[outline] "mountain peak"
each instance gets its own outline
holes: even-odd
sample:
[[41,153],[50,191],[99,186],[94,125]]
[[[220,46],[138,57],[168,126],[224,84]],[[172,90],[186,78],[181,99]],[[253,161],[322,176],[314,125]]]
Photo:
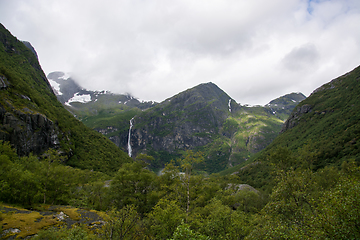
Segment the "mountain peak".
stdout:
[[297,105],[307,97],[303,94],[299,92],[296,93],[292,92],[294,93],[287,94],[275,99],[271,101],[264,107],[269,108],[270,112],[275,115],[280,119],[284,121],[286,120],[289,115],[295,107]]
[[193,104],[196,102],[201,102],[206,103],[212,102],[216,108],[227,108],[228,102],[231,98],[221,89],[215,84],[211,82],[206,83],[202,83],[196,86],[179,93],[164,102],[169,101],[173,103],[183,103],[185,106]]

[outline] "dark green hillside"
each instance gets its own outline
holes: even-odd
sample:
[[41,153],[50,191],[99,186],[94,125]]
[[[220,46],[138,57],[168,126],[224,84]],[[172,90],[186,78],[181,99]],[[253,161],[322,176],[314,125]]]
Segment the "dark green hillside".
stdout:
[[[289,154],[302,155],[306,155],[310,165],[313,170],[317,170],[329,166],[335,166],[339,167],[344,161],[355,160],[360,163],[360,144],[359,140],[360,132],[360,103],[358,99],[360,95],[360,66],[352,71],[335,79],[315,90],[308,98],[304,100],[295,108],[290,116],[284,124],[280,135],[255,159],[251,159],[249,163],[255,162],[258,164],[250,164],[242,169],[232,170],[239,172],[239,176],[245,181],[255,187],[265,186],[270,183],[270,169],[268,163],[268,158],[275,150],[284,148],[289,150]],[[294,167],[301,163],[297,163]]]
[[283,133],[273,142],[272,146],[287,146],[292,150],[296,150],[311,142],[312,149],[317,152],[318,156],[317,160],[313,163],[315,168],[320,168],[330,164],[340,165],[344,160],[355,159],[360,162],[360,143],[359,139],[360,133],[360,104],[359,100],[360,92],[360,66],[352,71],[335,79],[315,90],[310,97],[299,104],[294,110],[284,125],[282,131]]
[[98,133],[86,127],[69,113],[56,98],[41,68],[35,55],[21,42],[14,37],[1,25],[0,30],[0,93],[1,97],[0,102],[0,140],[10,141],[16,148],[18,155],[26,155],[32,152],[40,154],[50,148],[54,148],[69,158],[67,162],[69,165],[86,169],[92,169],[107,172],[111,172],[115,171],[120,167],[122,163],[130,161],[127,155],[116,147],[113,143]]

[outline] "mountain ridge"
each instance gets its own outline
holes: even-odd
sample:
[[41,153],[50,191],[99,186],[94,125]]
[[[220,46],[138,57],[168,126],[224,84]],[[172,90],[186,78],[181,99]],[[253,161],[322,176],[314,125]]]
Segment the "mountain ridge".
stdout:
[[[213,82],[203,83],[183,91],[159,103],[152,103],[143,109],[135,97],[128,95],[126,101],[110,100],[115,97],[119,98],[125,95],[113,94],[105,91],[101,96],[109,100],[98,108],[94,106],[102,101],[95,92],[84,89],[79,86],[63,101],[69,110],[88,126],[105,135],[125,152],[129,151],[129,142],[134,158],[139,153],[149,154],[158,160],[150,164],[153,169],[162,168],[166,162],[179,157],[187,149],[193,149],[197,151],[203,151],[207,157],[207,161],[199,167],[208,171],[213,172],[244,161],[270,143],[280,130],[284,118],[300,100],[306,97],[299,93],[291,93],[275,99],[265,106],[258,106],[252,107],[239,104]],[[88,96],[87,102],[73,102],[66,104],[69,99],[75,96],[75,91],[81,97]],[[73,81],[70,76],[65,80],[56,81],[60,84],[65,81]],[[48,78],[54,80],[53,76],[49,73]],[[131,118],[133,126],[129,132]],[[64,75],[56,73],[58,78]]]
[[[271,188],[274,183],[270,173],[271,171],[268,158],[278,149],[299,156],[303,155],[307,156],[310,166],[313,171],[319,171],[324,168],[332,166],[338,168],[345,162],[354,160],[358,164],[360,161],[360,143],[359,139],[360,129],[360,104],[357,100],[360,93],[360,65],[351,71],[328,82],[313,91],[311,95],[297,105],[283,125],[280,133],[258,156],[252,157],[246,167],[244,164],[227,170],[220,174],[236,174],[245,182],[258,189],[263,188],[264,190]],[[293,168],[300,167],[294,165]]]

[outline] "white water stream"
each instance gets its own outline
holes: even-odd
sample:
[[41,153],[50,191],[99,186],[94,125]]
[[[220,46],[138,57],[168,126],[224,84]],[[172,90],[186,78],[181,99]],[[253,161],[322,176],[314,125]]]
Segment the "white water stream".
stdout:
[[131,131],[133,126],[133,122],[134,118],[133,117],[130,121],[130,125],[128,137],[128,153],[129,157],[132,157],[132,153],[131,140]]
[[230,113],[231,111],[231,100],[230,98],[228,103],[229,111]]

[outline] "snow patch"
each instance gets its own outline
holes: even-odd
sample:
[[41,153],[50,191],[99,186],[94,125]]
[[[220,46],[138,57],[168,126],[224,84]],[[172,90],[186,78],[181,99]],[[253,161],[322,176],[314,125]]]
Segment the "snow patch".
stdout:
[[296,101],[292,99],[293,102],[297,102]]
[[63,94],[60,90],[60,84],[53,80],[49,79],[48,80],[52,88],[56,95],[63,95]]
[[77,102],[84,103],[91,102],[91,95],[89,94],[79,95],[79,93],[76,93],[72,98],[68,100],[65,104],[66,105],[70,106],[70,103],[73,102]]

